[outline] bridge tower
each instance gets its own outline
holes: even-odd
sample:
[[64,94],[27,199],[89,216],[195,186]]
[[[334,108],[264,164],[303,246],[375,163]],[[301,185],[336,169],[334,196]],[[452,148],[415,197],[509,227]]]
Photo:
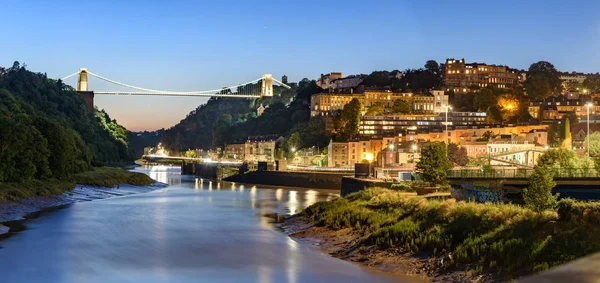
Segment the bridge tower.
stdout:
[[79,73],[77,88],[77,90],[82,96],[86,104],[87,108],[89,112],[93,112],[94,110],[94,92],[92,91],[88,91],[88,73],[86,68],[80,68]]
[[273,96],[273,79],[271,74],[264,74],[262,79],[262,83],[261,96],[264,97],[264,96],[271,97]]

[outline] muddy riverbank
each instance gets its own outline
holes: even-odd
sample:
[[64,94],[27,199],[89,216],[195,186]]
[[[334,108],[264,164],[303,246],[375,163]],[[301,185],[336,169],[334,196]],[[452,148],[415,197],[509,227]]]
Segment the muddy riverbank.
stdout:
[[409,276],[417,281],[428,282],[497,282],[490,274],[476,274],[473,270],[463,271],[453,271],[441,269],[437,263],[444,259],[422,254],[416,255],[397,249],[380,250],[373,246],[366,246],[360,247],[359,243],[361,236],[358,232],[350,228],[335,230],[327,227],[317,226],[301,214],[289,217],[282,224],[283,230],[293,239],[301,243],[317,246],[323,251],[334,257],[379,270],[401,276]]

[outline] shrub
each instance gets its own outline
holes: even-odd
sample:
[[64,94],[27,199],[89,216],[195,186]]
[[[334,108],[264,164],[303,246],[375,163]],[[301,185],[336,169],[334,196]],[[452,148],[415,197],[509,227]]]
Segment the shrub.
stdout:
[[529,178],[529,187],[523,190],[523,197],[528,207],[533,210],[539,212],[548,209],[553,209],[556,205],[556,196],[552,196],[551,190],[555,187],[556,183],[553,181],[554,175],[549,167],[537,165],[534,169],[534,173]]
[[415,191],[412,186],[411,182],[399,182],[401,183],[396,183],[392,184],[390,188],[393,190],[397,191],[408,192],[415,192]]

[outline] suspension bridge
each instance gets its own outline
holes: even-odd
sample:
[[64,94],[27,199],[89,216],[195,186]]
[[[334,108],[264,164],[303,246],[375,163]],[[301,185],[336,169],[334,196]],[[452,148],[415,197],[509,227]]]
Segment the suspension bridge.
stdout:
[[[94,106],[94,95],[124,95],[147,96],[180,96],[203,97],[217,97],[246,98],[273,97],[273,82],[284,88],[290,89],[291,87],[277,80],[270,74],[265,74],[261,77],[251,81],[217,89],[193,91],[184,91],[186,92],[177,91],[159,90],[140,87],[124,83],[98,75],[84,68],[82,68],[78,71],[60,79],[65,80],[78,75],[77,90],[83,97],[89,110],[93,112]],[[88,87],[88,75],[127,90],[113,91],[91,91]]]

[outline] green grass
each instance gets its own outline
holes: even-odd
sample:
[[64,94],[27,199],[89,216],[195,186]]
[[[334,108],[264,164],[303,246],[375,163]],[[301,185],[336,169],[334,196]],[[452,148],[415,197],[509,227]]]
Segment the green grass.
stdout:
[[567,200],[560,201],[558,213],[550,210],[538,214],[521,206],[510,204],[481,204],[469,202],[457,202],[453,200],[430,200],[420,197],[409,197],[399,192],[383,189],[368,189],[334,201],[316,203],[303,212],[319,224],[335,229],[350,228],[358,230],[362,235],[361,246],[375,245],[378,249],[397,248],[414,253],[425,252],[435,257],[446,258],[440,268],[464,269],[468,266],[479,273],[486,272],[501,274],[505,279],[540,271],[589,254],[600,250],[600,238],[596,236],[600,231],[600,203],[584,203]]
[[15,183],[0,182],[0,200],[9,200],[13,201],[34,196],[41,196],[58,195],[70,190],[77,184],[108,187],[112,187],[118,184],[128,184],[141,186],[148,185],[154,182],[147,174],[131,172],[122,169],[106,167],[99,167],[86,172],[76,174],[72,176],[67,180],[48,179],[46,180],[31,180]]
[[77,174],[76,174],[71,177],[72,181],[78,184],[108,187],[112,187],[118,184],[127,184],[141,186],[152,184],[154,182],[147,174],[132,172],[117,168],[105,167],[100,167],[92,170]]

